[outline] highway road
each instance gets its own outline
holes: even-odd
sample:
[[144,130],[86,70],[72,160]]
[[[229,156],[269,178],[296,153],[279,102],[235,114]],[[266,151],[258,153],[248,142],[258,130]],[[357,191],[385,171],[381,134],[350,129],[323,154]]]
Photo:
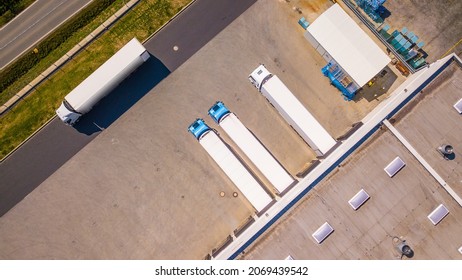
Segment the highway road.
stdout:
[[9,23],[0,29],[0,69],[2,69],[17,57],[31,47],[38,41],[45,36],[78,11],[93,0],[36,0],[34,3]]
[[[188,59],[255,2],[256,0],[198,0],[193,4],[148,41],[144,45],[153,57],[125,81],[89,113],[74,127],[68,127],[56,118],[0,165],[0,216],[6,213],[39,185],[74,155],[83,148],[104,129],[106,128],[146,94],[151,89]],[[178,46],[178,51],[173,50],[173,46]]]

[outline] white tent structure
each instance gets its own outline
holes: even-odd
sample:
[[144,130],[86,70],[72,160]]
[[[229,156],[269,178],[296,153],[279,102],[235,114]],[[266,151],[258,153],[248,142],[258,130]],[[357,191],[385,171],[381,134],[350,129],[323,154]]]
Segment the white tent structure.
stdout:
[[338,4],[335,4],[317,18],[307,29],[305,33],[305,37],[316,49],[324,58],[328,62],[335,61],[336,64],[343,69],[346,73],[358,87],[362,87],[383,69],[391,60],[377,45],[354,21]]

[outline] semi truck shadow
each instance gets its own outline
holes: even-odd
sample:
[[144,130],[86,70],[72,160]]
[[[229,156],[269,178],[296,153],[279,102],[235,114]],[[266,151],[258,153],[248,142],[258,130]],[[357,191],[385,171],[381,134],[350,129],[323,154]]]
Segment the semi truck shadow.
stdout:
[[162,80],[171,73],[164,64],[152,54],[149,60],[148,60],[136,70],[96,105],[73,126],[79,132],[88,135],[95,133],[107,128],[116,120],[136,103]]

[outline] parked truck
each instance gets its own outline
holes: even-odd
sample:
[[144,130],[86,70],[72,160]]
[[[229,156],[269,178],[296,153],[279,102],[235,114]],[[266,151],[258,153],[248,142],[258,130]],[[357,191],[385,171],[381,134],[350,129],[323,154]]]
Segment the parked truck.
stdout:
[[108,94],[119,84],[141,65],[149,59],[150,55],[139,41],[135,37],[129,42],[68,94],[64,99],[61,105],[56,111],[59,118],[67,125],[74,125],[79,119],[83,115],[87,113],[104,97]]
[[318,156],[322,156],[332,149],[337,143],[322,126],[300,102],[276,75],[271,74],[264,65],[261,65],[249,75],[249,80],[276,109],[279,113],[310,147],[315,151]]
[[198,140],[201,145],[246,198],[258,212],[263,211],[273,201],[269,194],[265,191],[263,187],[244,165],[212,129],[201,119],[198,119],[189,126],[188,131]]
[[253,163],[273,186],[277,192],[281,194],[295,183],[295,181],[263,145],[243,124],[235,114],[229,111],[222,101],[218,101],[209,109],[208,113],[215,122],[223,129],[242,151]]

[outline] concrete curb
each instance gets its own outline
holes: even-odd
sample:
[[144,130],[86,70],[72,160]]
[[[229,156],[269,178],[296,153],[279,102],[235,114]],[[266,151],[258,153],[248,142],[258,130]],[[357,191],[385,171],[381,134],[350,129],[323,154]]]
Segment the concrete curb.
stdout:
[[85,47],[96,39],[133,7],[142,0],[132,0],[124,5],[103,23],[93,31],[59,59],[56,61],[48,68],[44,71],[36,78],[22,89],[8,101],[0,107],[0,116],[2,115],[16,105],[23,98],[32,92],[32,90],[42,83],[46,79],[50,76],[57,70],[67,63],[73,56],[81,51]]

